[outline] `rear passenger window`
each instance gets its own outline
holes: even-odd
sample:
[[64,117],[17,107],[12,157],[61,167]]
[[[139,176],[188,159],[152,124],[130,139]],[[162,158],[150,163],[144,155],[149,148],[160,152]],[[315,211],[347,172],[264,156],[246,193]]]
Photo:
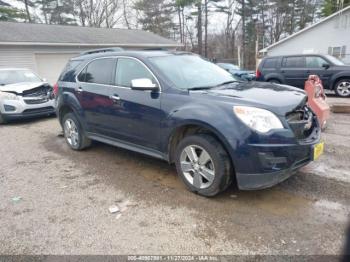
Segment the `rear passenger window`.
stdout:
[[70,60],[62,72],[59,77],[59,81],[69,81],[74,78],[75,69],[80,65],[82,61],[80,60]]
[[79,81],[84,82],[90,83],[103,84],[110,85],[112,82],[114,69],[115,69],[116,60],[112,58],[106,58],[104,59],[99,59],[95,60],[88,64],[88,66],[82,71],[78,77]]
[[266,68],[276,68],[277,60],[279,59],[273,58],[269,58],[265,60],[264,65],[263,67]]
[[305,61],[304,57],[287,57],[283,59],[282,67],[283,66],[285,68],[304,68],[305,66]]

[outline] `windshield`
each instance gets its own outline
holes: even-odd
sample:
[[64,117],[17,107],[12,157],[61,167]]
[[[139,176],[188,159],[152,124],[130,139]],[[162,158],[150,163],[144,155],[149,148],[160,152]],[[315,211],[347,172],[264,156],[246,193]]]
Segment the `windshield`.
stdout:
[[192,55],[174,55],[170,56],[154,57],[149,59],[168,79],[172,81],[175,86],[180,89],[192,89],[204,87],[214,87],[222,84],[228,82],[237,81],[232,75],[223,69],[216,65],[210,62],[204,60],[199,57]]
[[5,85],[18,83],[25,82],[42,82],[42,80],[36,75],[32,72],[28,70],[0,70],[0,85]]
[[326,55],[327,59],[331,61],[330,62],[334,64],[335,65],[342,66],[340,65],[345,65],[342,61],[333,56],[329,55]]

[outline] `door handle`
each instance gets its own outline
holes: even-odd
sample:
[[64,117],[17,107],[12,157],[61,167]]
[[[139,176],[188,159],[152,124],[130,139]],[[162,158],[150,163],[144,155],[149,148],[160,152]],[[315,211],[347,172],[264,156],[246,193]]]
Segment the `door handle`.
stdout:
[[75,90],[79,93],[83,92],[83,91],[82,87],[79,87]]
[[121,98],[117,95],[111,95],[110,98],[112,100],[119,101],[120,99]]

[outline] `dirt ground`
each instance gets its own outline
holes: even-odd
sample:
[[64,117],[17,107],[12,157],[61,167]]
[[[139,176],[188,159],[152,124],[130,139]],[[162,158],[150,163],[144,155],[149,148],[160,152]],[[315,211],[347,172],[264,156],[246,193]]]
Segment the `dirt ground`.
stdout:
[[[345,229],[349,221],[350,205],[350,115],[333,115],[323,136],[326,143],[326,153],[316,162],[311,164],[283,183],[271,189],[252,192],[240,192],[233,186],[225,193],[213,198],[204,198],[188,192],[176,176],[175,168],[164,162],[131,152],[95,142],[90,149],[79,153],[70,150],[61,136],[59,125],[55,117],[8,124],[0,127],[0,254],[173,254],[205,254],[209,255],[252,254],[341,254],[343,245]],[[121,216],[109,213],[109,207],[118,203],[122,211]]]

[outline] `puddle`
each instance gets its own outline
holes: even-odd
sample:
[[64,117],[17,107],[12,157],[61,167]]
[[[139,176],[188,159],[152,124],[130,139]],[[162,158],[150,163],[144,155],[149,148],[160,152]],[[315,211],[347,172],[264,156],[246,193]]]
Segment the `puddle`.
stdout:
[[239,201],[242,201],[246,204],[253,207],[258,208],[266,212],[279,216],[287,216],[295,214],[312,206],[313,201],[307,198],[299,196],[294,195],[286,192],[274,189],[260,191],[256,193],[250,192],[243,192],[239,193],[238,198]]
[[330,167],[323,163],[314,162],[316,163],[311,163],[307,166],[301,169],[303,170],[300,170],[304,173],[310,173],[319,176],[327,178],[329,178],[342,182],[350,183],[350,171],[341,169],[337,169]]
[[185,187],[180,180],[180,178],[176,175],[175,166],[173,171],[171,166],[168,167],[170,168],[159,168],[152,165],[152,167],[144,167],[137,173],[142,176],[146,179],[160,184],[167,187],[171,188],[180,189],[184,189]]
[[335,202],[326,200],[319,200],[315,202],[313,206],[316,211],[317,212],[325,217],[325,218],[330,219],[333,221],[335,220],[341,222],[346,222],[350,217],[350,208],[340,203]]

